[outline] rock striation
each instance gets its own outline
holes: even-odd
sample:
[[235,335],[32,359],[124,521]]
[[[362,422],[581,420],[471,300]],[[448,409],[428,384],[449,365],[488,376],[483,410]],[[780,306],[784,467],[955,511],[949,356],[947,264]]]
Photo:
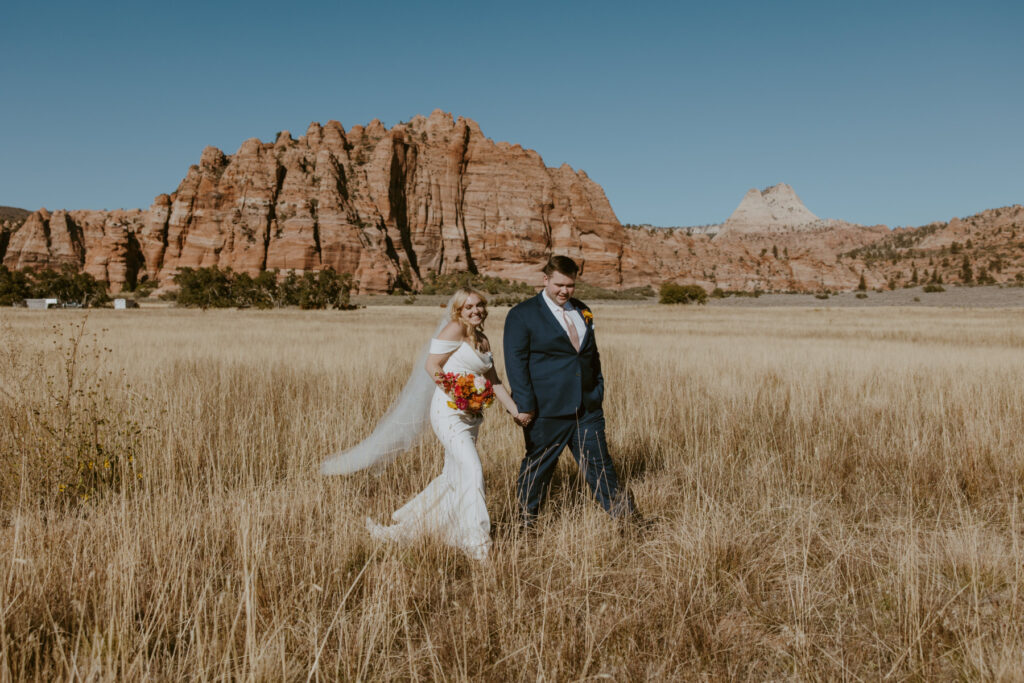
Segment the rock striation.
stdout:
[[74,267],[114,286],[115,291],[126,285],[133,286],[139,271],[140,259],[136,236],[143,226],[143,212],[139,210],[97,211],[55,211],[51,213],[44,208],[31,214],[4,239],[0,235],[0,259],[5,266],[13,270]]

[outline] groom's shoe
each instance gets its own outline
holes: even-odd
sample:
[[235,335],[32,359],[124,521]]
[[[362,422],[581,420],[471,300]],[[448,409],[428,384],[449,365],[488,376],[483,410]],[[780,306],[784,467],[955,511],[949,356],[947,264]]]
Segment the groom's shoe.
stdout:
[[619,522],[620,533],[627,535],[638,533],[643,536],[650,532],[654,525],[653,520],[645,517],[637,507],[631,493],[627,489],[623,494],[619,495],[613,503],[608,513]]
[[538,530],[538,515],[530,515],[524,514],[520,516],[519,527],[519,531],[525,536],[530,537],[535,536]]
[[617,492],[609,507],[608,512],[613,518],[623,520],[630,520],[641,516],[637,509],[631,493],[626,487]]

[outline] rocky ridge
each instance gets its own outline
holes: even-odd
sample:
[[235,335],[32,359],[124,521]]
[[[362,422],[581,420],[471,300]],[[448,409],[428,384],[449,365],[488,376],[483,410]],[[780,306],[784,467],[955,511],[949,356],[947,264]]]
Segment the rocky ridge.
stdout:
[[173,193],[160,195],[145,213],[113,212],[104,218],[93,213],[36,211],[10,238],[2,261],[12,269],[75,263],[104,275],[115,288],[146,278],[169,282],[178,268],[216,266],[252,273],[265,269],[306,271],[326,268],[353,273],[364,292],[384,292],[396,286],[416,287],[430,273],[472,270],[514,279],[530,279],[548,253],[564,253],[580,260],[587,279],[602,286],[620,287],[623,230],[602,189],[583,172],[568,167],[548,168],[535,151],[485,138],[476,122],[438,111],[386,129],[379,121],[345,131],[339,122],[313,123],[298,140],[282,131],[272,143],[249,138],[233,156],[208,146]]
[[[429,274],[469,270],[537,284],[539,266],[550,253],[568,254],[583,264],[582,279],[601,287],[633,287],[673,280],[732,290],[805,291],[853,289],[863,275],[869,286],[882,287],[910,276],[871,250],[913,230],[891,233],[885,226],[860,226],[814,216],[787,184],[749,191],[729,219],[719,226],[666,229],[621,225],[602,189],[581,170],[547,167],[535,151],[485,137],[476,122],[439,111],[386,129],[379,121],[345,130],[339,122],[314,123],[297,139],[282,131],[272,141],[246,140],[234,155],[208,146],[173,193],[158,195],[148,210],[38,212],[0,224],[0,260],[9,268],[42,268],[70,264],[110,283],[114,291],[148,279],[169,286],[180,267],[220,266],[252,274],[265,269],[306,271],[327,268],[354,274],[362,293],[386,292],[396,287],[418,287]],[[930,231],[918,250],[972,227],[981,233],[994,218],[986,213]],[[998,217],[1000,231],[1017,219],[1013,208]],[[1009,275],[1015,259],[1003,255]]]
[[1024,206],[1014,205],[982,211],[973,215],[918,227],[893,229],[872,243],[841,253],[838,258],[844,263],[862,267],[879,281],[888,285],[924,284],[929,282],[963,284],[1024,283]]

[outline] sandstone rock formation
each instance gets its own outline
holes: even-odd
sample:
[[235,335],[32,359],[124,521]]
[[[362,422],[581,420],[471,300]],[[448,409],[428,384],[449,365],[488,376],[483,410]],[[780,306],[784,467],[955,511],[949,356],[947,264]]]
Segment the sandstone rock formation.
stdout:
[[725,231],[746,232],[787,231],[820,220],[805,207],[790,185],[781,183],[761,191],[750,189],[723,226]]
[[0,260],[10,269],[26,269],[59,268],[66,265],[71,265],[101,280],[111,283],[116,291],[125,284],[134,285],[139,263],[138,246],[134,235],[143,227],[141,210],[117,211],[56,211],[51,213],[44,208],[32,213],[8,238],[5,243],[0,242]]
[[582,264],[582,278],[592,284],[613,288],[639,286],[672,280],[731,290],[802,291],[853,289],[862,276],[871,288],[910,278],[900,259],[913,259],[913,267],[953,269],[947,253],[956,240],[992,244],[991,253],[1004,278],[1011,276],[1024,239],[1024,221],[1017,206],[937,226],[890,233],[884,226],[864,227],[813,215],[787,184],[749,191],[722,226],[670,229],[621,226],[600,185],[566,165],[549,169],[535,151],[485,138],[476,122],[438,111],[386,129],[379,121],[345,131],[339,122],[313,123],[298,140],[285,131],[269,142],[249,138],[233,156],[208,146],[173,193],[158,195],[148,210],[13,213],[0,224],[0,259],[8,268],[44,268],[70,264],[110,283],[113,290],[154,279],[167,288],[180,267],[221,266],[252,274],[265,269],[306,271],[327,268],[354,274],[362,292],[385,292],[397,286],[417,287],[430,273],[472,271],[538,284],[538,266],[552,253],[571,255]]
[[0,264],[2,264],[11,235],[21,227],[31,212],[14,207],[0,206]]
[[384,292],[399,284],[415,287],[431,272],[472,270],[514,279],[533,279],[546,254],[563,253],[578,259],[589,282],[612,287],[620,286],[623,230],[600,186],[570,167],[548,168],[536,152],[485,138],[476,122],[437,111],[387,129],[378,121],[345,131],[339,122],[313,123],[299,140],[282,131],[272,143],[249,138],[233,156],[208,146],[172,195],[159,195],[144,216],[123,212],[102,217],[94,213],[37,211],[10,239],[3,261],[16,269],[76,263],[119,287],[138,278],[170,282],[179,267],[221,266],[253,274],[264,268],[301,271],[328,268],[353,273],[363,292]]
[[299,140],[282,131],[271,144],[250,138],[231,157],[209,146],[173,194],[159,196],[149,210],[138,238],[145,276],[165,281],[181,266],[219,266],[252,273],[263,269],[314,270],[328,267],[353,274],[363,291],[382,292],[398,284],[416,286],[431,272],[474,270],[517,280],[532,276],[547,253],[565,253],[580,260],[588,280],[607,286],[620,286],[619,260],[624,232],[599,185],[567,166],[548,169],[535,151],[485,138],[476,122],[436,111],[428,118],[420,116],[387,130],[379,121],[345,131],[339,122],[313,123]]

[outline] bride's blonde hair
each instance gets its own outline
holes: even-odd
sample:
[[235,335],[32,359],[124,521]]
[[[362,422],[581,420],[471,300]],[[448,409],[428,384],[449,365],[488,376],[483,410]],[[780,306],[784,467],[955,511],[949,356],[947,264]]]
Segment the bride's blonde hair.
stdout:
[[[483,293],[469,286],[457,289],[450,300],[449,311],[449,316],[452,321],[458,322],[463,329],[465,336],[471,340],[471,344],[478,350],[480,349],[480,338],[487,315],[487,299]],[[461,316],[461,310],[471,295],[477,295],[483,308],[483,319],[480,325],[475,327],[467,323]]]

